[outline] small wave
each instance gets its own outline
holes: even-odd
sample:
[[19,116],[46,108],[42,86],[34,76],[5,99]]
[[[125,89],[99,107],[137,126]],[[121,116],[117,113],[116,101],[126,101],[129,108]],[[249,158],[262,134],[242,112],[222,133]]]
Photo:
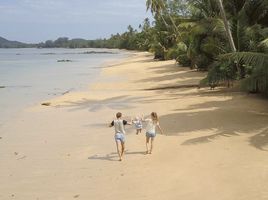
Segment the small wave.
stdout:
[[[2,86],[4,88],[30,88],[33,86],[23,85],[15,85],[11,86]],[[1,88],[1,85],[0,87]]]

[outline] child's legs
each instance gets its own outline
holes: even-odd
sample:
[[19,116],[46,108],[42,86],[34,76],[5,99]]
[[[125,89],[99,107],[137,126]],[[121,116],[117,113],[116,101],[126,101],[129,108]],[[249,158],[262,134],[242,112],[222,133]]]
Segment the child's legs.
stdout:
[[125,149],[125,142],[121,141],[121,158],[123,156]]
[[151,144],[150,153],[152,153],[154,140],[154,137],[151,137]]
[[120,141],[118,140],[116,140],[116,146],[118,155],[121,160],[121,154],[119,148],[120,143],[119,145]]
[[146,146],[147,154],[149,151],[148,147],[149,143],[150,137],[146,136]]

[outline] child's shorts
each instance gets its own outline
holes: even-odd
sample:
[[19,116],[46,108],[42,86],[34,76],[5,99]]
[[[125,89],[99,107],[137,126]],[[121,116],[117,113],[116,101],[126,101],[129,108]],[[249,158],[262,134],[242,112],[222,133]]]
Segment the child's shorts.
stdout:
[[142,125],[135,125],[135,128],[139,130],[142,129]]
[[115,137],[116,142],[118,140],[122,142],[123,144],[125,141],[125,135],[122,133],[117,133],[116,132]]
[[146,132],[146,137],[153,138],[156,136],[156,133],[152,132]]

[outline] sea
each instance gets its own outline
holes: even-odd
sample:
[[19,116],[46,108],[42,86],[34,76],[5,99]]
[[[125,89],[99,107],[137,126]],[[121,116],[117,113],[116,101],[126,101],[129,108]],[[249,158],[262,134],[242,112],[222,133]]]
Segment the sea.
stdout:
[[87,90],[90,83],[94,82],[100,73],[103,66],[128,56],[128,52],[111,49],[99,49],[85,48],[81,49],[47,48],[42,49],[32,48],[25,48],[17,49],[0,49],[0,127],[19,113],[24,109],[48,99],[70,92]]

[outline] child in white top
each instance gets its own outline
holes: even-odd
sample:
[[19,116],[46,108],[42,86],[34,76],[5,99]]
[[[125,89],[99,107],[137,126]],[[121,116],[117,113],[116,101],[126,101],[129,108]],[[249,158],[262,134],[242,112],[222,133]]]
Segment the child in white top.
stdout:
[[[146,153],[149,154],[147,153],[151,154],[152,152],[153,146],[153,142],[156,135],[156,126],[160,131],[162,135],[163,133],[163,132],[159,124],[159,120],[156,112],[152,112],[150,116],[151,117],[147,119],[143,119],[143,121],[147,122],[146,131]],[[149,144],[149,142],[151,142],[150,149],[148,148]]]
[[132,122],[135,126],[136,130],[136,131],[137,136],[140,132],[141,134],[142,128],[142,121],[137,115],[134,121],[133,119]]
[[[122,161],[123,153],[124,155],[125,145],[125,128],[124,126],[128,124],[129,125],[131,125],[131,123],[129,123],[125,120],[123,120],[121,119],[122,115],[123,114],[119,112],[117,113],[116,114],[116,119],[112,121],[109,125],[109,127],[113,127],[114,125],[115,130],[115,134],[114,136],[116,144],[117,152],[119,157],[119,161]],[[120,149],[119,145],[120,147],[121,145],[121,151]]]

